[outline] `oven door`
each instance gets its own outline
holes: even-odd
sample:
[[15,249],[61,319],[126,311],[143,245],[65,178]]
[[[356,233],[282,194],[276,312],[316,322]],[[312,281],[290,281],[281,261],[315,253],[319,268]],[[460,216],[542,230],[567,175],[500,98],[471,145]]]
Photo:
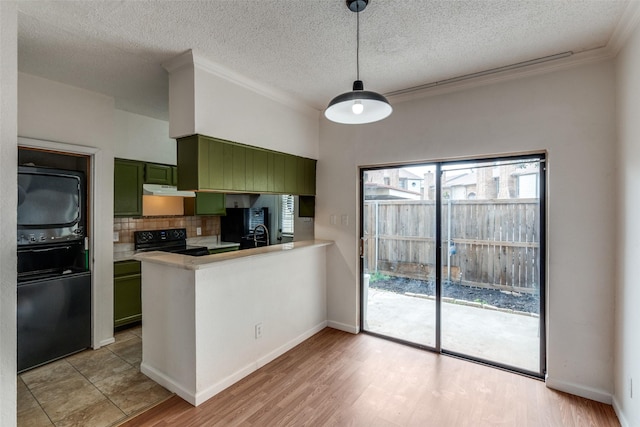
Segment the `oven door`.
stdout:
[[84,246],[82,242],[71,242],[64,244],[29,246],[18,247],[17,255],[18,279],[19,282],[28,280],[34,276],[40,276],[44,274],[61,274],[67,270],[85,270],[89,267],[85,266]]

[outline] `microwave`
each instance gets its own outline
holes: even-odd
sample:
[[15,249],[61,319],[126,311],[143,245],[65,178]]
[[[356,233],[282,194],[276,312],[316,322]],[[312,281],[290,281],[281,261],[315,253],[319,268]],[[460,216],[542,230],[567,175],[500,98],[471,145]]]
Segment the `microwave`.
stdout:
[[85,176],[83,172],[30,166],[18,166],[17,241],[18,245],[35,245],[70,242],[82,240],[85,236],[86,210]]

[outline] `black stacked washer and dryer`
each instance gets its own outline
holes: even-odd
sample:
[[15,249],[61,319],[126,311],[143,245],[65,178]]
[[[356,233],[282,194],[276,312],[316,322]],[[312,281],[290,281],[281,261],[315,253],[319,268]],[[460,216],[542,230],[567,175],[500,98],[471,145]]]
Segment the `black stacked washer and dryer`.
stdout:
[[21,372],[87,348],[91,346],[91,273],[88,266],[88,252],[86,248],[86,180],[83,172],[30,166],[18,166],[17,249],[18,268],[17,293],[17,370]]

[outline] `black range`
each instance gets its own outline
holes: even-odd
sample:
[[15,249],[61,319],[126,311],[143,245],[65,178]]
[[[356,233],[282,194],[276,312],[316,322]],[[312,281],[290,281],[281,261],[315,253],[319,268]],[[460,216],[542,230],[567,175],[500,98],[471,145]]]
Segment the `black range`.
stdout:
[[134,249],[139,252],[154,251],[161,251],[174,253],[193,256],[202,256],[210,254],[208,248],[203,246],[191,246],[187,245],[186,240],[187,233],[185,228],[179,228],[175,229],[139,231],[134,232]]

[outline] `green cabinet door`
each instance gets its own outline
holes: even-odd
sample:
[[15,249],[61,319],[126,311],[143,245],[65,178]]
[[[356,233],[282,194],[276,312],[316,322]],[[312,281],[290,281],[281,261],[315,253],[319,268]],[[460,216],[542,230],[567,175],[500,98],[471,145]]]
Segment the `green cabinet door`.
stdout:
[[[260,193],[264,193],[269,191],[269,153],[266,151],[258,149],[252,151],[253,157],[253,191]],[[248,171],[246,175],[250,175]]]
[[285,168],[284,173],[285,177],[284,186],[284,192],[287,194],[297,194],[298,188],[297,184],[298,164],[298,157],[291,155],[285,155]]
[[232,184],[232,188],[229,190],[242,191],[246,191],[246,151],[244,146],[233,145],[233,149]]
[[123,217],[142,216],[142,188],[144,176],[144,163],[121,159],[115,159],[114,166],[114,216]]
[[171,185],[176,186],[177,186],[178,177],[177,168],[176,166],[171,166],[171,172],[172,180]]
[[274,180],[274,193],[285,194],[285,184],[286,180],[285,171],[286,155],[281,153],[274,153],[273,169],[272,173],[274,174],[273,182]]
[[141,274],[140,261],[127,261],[114,262],[114,327],[117,327],[137,322],[142,319],[141,300]]
[[172,166],[166,165],[157,164],[149,163],[145,163],[145,183],[150,184],[172,185],[173,181],[172,174]]
[[225,194],[221,193],[216,193],[198,192],[194,198],[184,198],[184,209],[185,215],[191,216],[198,215],[226,215],[225,198]]
[[[205,160],[205,163],[200,162],[199,166],[201,183],[200,189],[211,189],[213,190],[226,189],[225,185],[225,161],[230,161],[230,159],[225,159],[224,154],[224,145],[221,141],[205,138],[200,141],[200,148],[204,154],[201,158]],[[227,154],[232,156],[232,152]],[[231,183],[226,183],[227,186]]]
[[245,191],[250,192],[255,192],[255,169],[254,171],[255,150],[251,149],[245,149],[244,156],[245,154]]
[[317,161],[313,159],[304,158],[304,182],[303,189],[301,192],[302,195],[306,195],[313,196],[316,194],[316,167]]
[[206,144],[198,135],[178,139],[177,148],[177,167],[178,175],[177,186],[179,190],[186,190],[191,191],[206,188],[208,184],[208,176],[205,176],[205,171],[209,171],[208,164],[208,152],[203,149]]

